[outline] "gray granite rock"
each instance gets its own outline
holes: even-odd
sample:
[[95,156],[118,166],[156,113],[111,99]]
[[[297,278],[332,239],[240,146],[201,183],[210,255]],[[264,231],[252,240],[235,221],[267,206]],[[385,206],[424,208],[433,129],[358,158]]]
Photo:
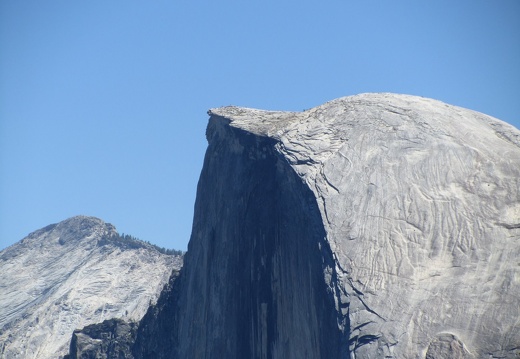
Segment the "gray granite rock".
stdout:
[[316,243],[324,241],[325,235],[314,195],[276,152],[273,140],[257,136],[212,120],[208,130],[209,145],[199,183],[192,234],[181,275],[174,284],[176,295],[164,305],[156,316],[146,316],[141,323],[135,353],[138,358],[241,358],[302,357],[334,357],[338,355],[339,333],[336,324],[333,298],[328,294],[323,275],[322,255]]
[[182,258],[163,254],[147,243],[130,239],[122,240],[112,225],[94,217],[77,216],[34,232],[16,244],[0,251],[0,359],[32,359],[59,358],[67,353],[72,333],[76,329],[112,318],[122,318],[128,321],[139,321],[146,312],[150,304],[156,302],[173,269],[178,270],[182,264]]
[[274,112],[232,107],[211,110],[207,134],[209,144],[198,188],[192,235],[181,272],[140,322],[133,350],[134,358],[452,358],[518,358],[520,354],[520,130],[488,116],[425,98],[390,94],[365,94],[332,101],[302,113]]
[[63,359],[107,359],[111,358],[124,359],[133,359],[131,348],[135,340],[137,324],[132,322],[128,323],[120,319],[110,319],[98,324],[92,324],[80,330],[73,331],[69,354]]
[[[325,261],[322,275],[327,288],[323,296],[332,292],[343,354],[349,351],[351,358],[492,357],[518,357],[520,350],[520,263],[520,130],[486,115],[423,98],[390,94],[364,94],[340,99],[301,113],[271,112],[232,107],[211,110],[209,158],[219,161],[211,144],[220,140],[228,151],[251,152],[248,159],[266,153],[268,158],[277,158],[275,174],[269,177],[285,183],[302,181],[312,193],[318,207],[324,242],[302,235],[299,239],[314,242],[308,246],[332,253],[333,263]],[[213,237],[197,236],[200,227],[196,225],[193,240],[203,247],[230,240],[229,231]],[[238,180],[228,182],[226,189],[250,180],[234,167],[229,169]],[[278,278],[273,275],[270,287],[274,296],[291,295],[276,285]],[[261,201],[250,201],[251,197],[235,197],[236,201],[247,201],[246,208],[262,206]],[[289,318],[300,323],[308,308],[300,308]],[[276,214],[292,216],[297,210],[294,206]],[[285,322],[274,322],[278,334],[287,328]],[[265,149],[245,144],[241,138],[249,138],[249,144],[265,143]],[[276,336],[269,345],[276,348],[282,339]],[[300,337],[300,332],[293,327],[292,339]],[[287,174],[293,170],[297,175],[296,179]],[[287,264],[293,258],[289,256],[282,261]],[[215,182],[217,190],[223,183]]]

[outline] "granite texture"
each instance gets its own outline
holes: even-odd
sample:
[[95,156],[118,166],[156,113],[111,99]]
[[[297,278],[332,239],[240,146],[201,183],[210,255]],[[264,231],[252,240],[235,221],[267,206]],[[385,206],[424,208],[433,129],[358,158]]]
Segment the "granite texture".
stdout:
[[[271,142],[281,166],[292,169],[312,193],[318,208],[325,245],[304,235],[323,251],[332,251],[333,264],[324,261],[323,278],[334,299],[342,353],[349,351],[352,358],[486,357],[518,357],[520,344],[519,314],[520,282],[520,130],[483,114],[420,97],[389,94],[363,94],[332,101],[302,113],[270,112],[232,107],[211,110],[210,133],[218,133],[229,127],[246,132],[246,136]],[[431,354],[443,352],[447,338],[452,338],[453,356]],[[231,137],[227,142],[231,148],[237,140]],[[289,215],[296,210],[293,206],[285,212]]]
[[0,359],[55,359],[67,354],[72,333],[76,329],[112,318],[121,318],[127,321],[139,321],[147,311],[151,303],[156,302],[173,269],[178,270],[182,265],[182,257],[162,254],[149,244],[134,240],[122,240],[118,235],[114,226],[94,217],[76,216],[33,232],[24,239],[0,252]]
[[209,143],[198,187],[192,235],[181,272],[139,324],[133,351],[134,358],[452,358],[516,358],[520,357],[520,130],[484,114],[419,97],[390,94],[364,94],[342,98],[303,112],[278,112],[232,107],[209,110],[210,119],[206,134]]

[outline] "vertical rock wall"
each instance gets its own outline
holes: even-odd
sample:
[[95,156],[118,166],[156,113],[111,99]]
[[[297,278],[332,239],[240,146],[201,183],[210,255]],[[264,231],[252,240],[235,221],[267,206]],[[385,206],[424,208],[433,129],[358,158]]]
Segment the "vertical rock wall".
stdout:
[[[182,358],[336,358],[340,356],[341,333],[338,328],[332,290],[326,287],[323,277],[324,261],[331,261],[322,255],[325,235],[314,196],[302,181],[274,149],[274,141],[230,127],[225,119],[213,117],[207,132],[209,145],[198,189],[193,231],[180,280],[177,284],[182,287],[177,298],[170,305],[176,308],[176,322],[175,335],[170,339],[176,343],[175,357]],[[141,343],[138,350],[144,359],[153,353],[159,358],[172,356],[156,352],[158,348]]]
[[365,94],[336,100],[301,113],[273,112],[231,107],[212,110],[207,133],[209,145],[198,189],[192,236],[182,273],[140,324],[134,355],[139,358],[345,358],[356,359],[389,358],[517,358],[520,353],[520,268],[517,260],[520,256],[520,131],[491,117],[424,98],[390,94]]

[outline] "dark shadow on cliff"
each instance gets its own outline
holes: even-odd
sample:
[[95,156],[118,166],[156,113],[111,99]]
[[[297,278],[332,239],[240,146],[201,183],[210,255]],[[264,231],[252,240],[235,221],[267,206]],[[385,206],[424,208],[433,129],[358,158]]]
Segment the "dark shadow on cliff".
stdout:
[[[192,235],[181,273],[162,294],[156,306],[150,308],[140,324],[133,352],[137,358],[339,358],[349,354],[341,350],[344,335],[339,330],[335,299],[338,289],[326,285],[323,269],[328,268],[333,282],[336,280],[332,253],[326,241],[322,220],[314,195],[281,155],[274,149],[274,139],[258,136],[229,126],[228,120],[214,116],[210,119],[207,134],[209,144],[198,186]],[[348,328],[348,322],[340,323]]]

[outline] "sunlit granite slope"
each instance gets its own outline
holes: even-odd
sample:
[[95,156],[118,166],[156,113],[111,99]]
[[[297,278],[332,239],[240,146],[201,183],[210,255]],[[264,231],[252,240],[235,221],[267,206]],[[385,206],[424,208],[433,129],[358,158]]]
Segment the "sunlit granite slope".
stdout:
[[[488,116],[428,99],[395,94],[365,94],[338,99],[302,113],[272,112],[232,107],[211,110],[208,134],[210,144],[202,180],[212,170],[211,177],[223,197],[230,196],[233,187],[256,180],[261,188],[264,182],[257,171],[253,180],[240,168],[258,166],[265,158],[271,158],[270,169],[278,187],[294,187],[300,179],[312,193],[321,221],[311,224],[322,228],[301,232],[301,228],[273,227],[278,249],[297,231],[298,235],[291,247],[309,241],[308,247],[320,251],[323,265],[321,276],[325,285],[320,295],[330,298],[340,339],[336,341],[331,333],[331,345],[340,345],[336,357],[351,358],[450,358],[517,357],[520,349],[520,130]],[[300,305],[302,293],[280,285],[288,273],[294,272],[288,283],[305,277],[306,273],[289,266],[307,258],[296,249],[281,255],[276,248],[273,252],[251,257],[259,264],[246,269],[252,278],[268,264],[267,302],[253,296],[243,300],[257,302],[258,320],[248,314],[251,338],[271,332],[259,340],[250,342],[253,351],[264,345],[272,357],[301,357],[317,346],[314,341],[299,342],[305,331],[320,331],[309,318],[309,308]],[[265,223],[256,236],[234,216],[238,231],[218,231],[213,224],[195,225],[191,258],[198,258],[202,272],[217,259],[214,248],[225,248],[231,241],[240,242],[239,250],[226,253],[227,258],[239,256],[250,247],[262,246],[270,240],[259,235],[280,222]],[[275,216],[291,219],[301,208],[280,205],[283,198],[254,198],[252,190],[225,202],[232,207],[281,209]],[[226,182],[220,180],[227,175],[218,167],[228,167],[224,152],[241,155],[243,160],[226,169],[234,174]],[[211,309],[222,290],[210,288],[197,295],[208,297],[208,317],[213,318]],[[225,216],[229,208],[205,213],[210,216]],[[209,198],[201,188],[202,201],[220,202],[220,197]],[[201,337],[205,345],[213,345],[214,338]],[[235,279],[238,292],[246,284]],[[297,346],[291,351],[283,351],[293,343]],[[298,178],[284,173],[293,170]],[[221,282],[233,281],[232,274]],[[323,233],[324,239],[312,234]],[[312,291],[321,290],[313,284]]]
[[0,252],[0,358],[10,359],[15,358],[59,358],[67,353],[73,330],[114,317],[135,321],[140,320],[151,303],[155,302],[174,268],[178,270],[183,263],[180,257],[161,254],[149,244],[136,241],[126,241],[119,239],[113,226],[93,217],[78,216],[34,232],[16,244]]

